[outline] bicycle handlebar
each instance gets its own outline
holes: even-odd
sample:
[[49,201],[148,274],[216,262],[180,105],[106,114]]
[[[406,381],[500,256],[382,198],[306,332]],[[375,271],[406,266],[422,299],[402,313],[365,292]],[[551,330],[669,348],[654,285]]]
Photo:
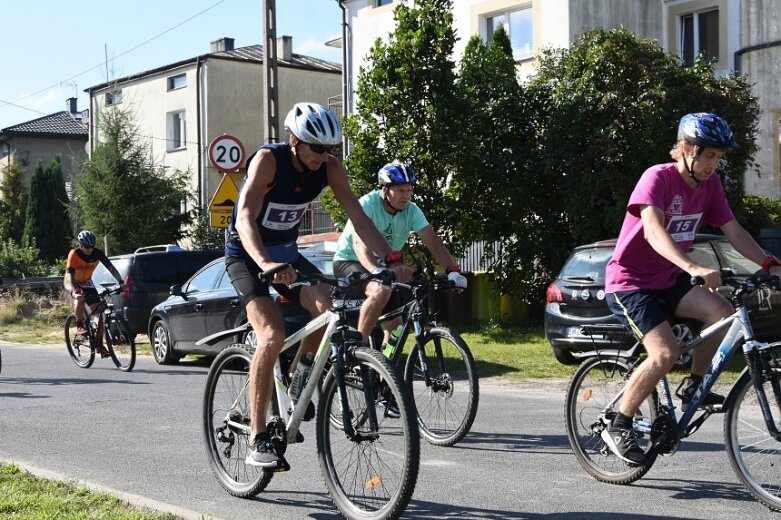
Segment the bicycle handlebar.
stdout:
[[[298,286],[312,286],[320,283],[324,283],[333,287],[346,288],[355,286],[359,286],[373,280],[377,280],[384,285],[391,286],[394,279],[394,273],[388,269],[383,269],[373,273],[352,273],[346,277],[340,278],[320,273],[310,273],[297,271],[297,280],[287,285],[291,288]],[[259,279],[265,282],[270,282],[274,274],[287,268],[291,264],[285,263],[267,271],[263,272],[258,275]]]

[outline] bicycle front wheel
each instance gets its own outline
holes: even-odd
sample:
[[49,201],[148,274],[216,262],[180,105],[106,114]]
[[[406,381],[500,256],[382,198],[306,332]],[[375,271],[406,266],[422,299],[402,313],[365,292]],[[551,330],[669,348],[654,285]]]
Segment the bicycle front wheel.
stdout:
[[[353,433],[346,432],[342,420],[332,420],[344,417],[343,409],[334,368],[326,376],[317,409],[316,434],[320,463],[327,487],[336,505],[346,518],[381,520],[398,518],[407,506],[414,490],[418,474],[420,454],[420,442],[413,405],[394,368],[380,352],[360,346],[346,356],[345,367],[346,400]],[[383,399],[395,399],[400,417],[387,416],[385,407],[379,402]]]
[[120,316],[114,316],[112,320],[105,326],[106,331],[105,336],[108,350],[115,365],[122,371],[128,372],[133,369],[136,359],[136,350],[135,341],[131,333],[128,325],[124,318]]
[[471,351],[459,335],[445,328],[435,328],[426,332],[421,343],[415,344],[407,359],[405,370],[405,380],[416,405],[418,422],[422,434],[429,443],[441,446],[450,446],[460,441],[470,430],[477,412],[479,397],[479,386],[476,366]]
[[203,430],[210,465],[218,481],[232,495],[243,498],[255,496],[267,486],[274,474],[273,471],[246,464],[245,461],[251,440],[250,417],[250,407],[248,391],[248,375],[252,357],[243,346],[237,344],[223,350],[213,361],[207,376],[203,407]]
[[82,368],[88,368],[94,363],[95,353],[90,345],[89,336],[77,335],[76,315],[69,315],[66,320],[64,330],[66,346],[70,356],[76,365]]
[[[746,370],[739,378],[732,389],[729,402],[725,404],[726,414],[724,423],[726,448],[730,463],[736,475],[758,501],[774,511],[781,511],[781,480],[779,480],[778,463],[781,453],[781,443],[768,430],[754,383]],[[781,428],[778,416],[781,404],[771,385],[781,379],[781,373],[771,372],[768,379],[762,385],[770,412],[776,414],[774,424],[777,429]]]
[[[642,466],[630,466],[613,454],[600,436],[605,426],[617,412],[618,402],[613,406],[608,406],[627,382],[629,369],[627,360],[591,358],[583,362],[572,377],[567,389],[565,408],[567,436],[572,449],[578,461],[585,470],[599,481],[616,484],[629,484],[641,478],[653,464],[655,457]],[[643,404],[635,416],[635,421],[641,420],[653,423],[656,416],[655,399],[653,393]],[[651,443],[649,435],[637,439],[641,448],[647,450]]]

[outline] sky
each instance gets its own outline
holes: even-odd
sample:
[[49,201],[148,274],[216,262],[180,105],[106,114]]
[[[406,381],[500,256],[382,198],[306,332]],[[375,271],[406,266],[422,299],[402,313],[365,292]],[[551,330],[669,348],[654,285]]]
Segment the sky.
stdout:
[[[127,2],[84,0],[69,2],[61,0],[0,1],[0,32],[4,41],[0,70],[0,129],[65,110],[67,98],[78,97],[78,110],[88,109],[89,99],[84,90],[92,86],[210,52],[210,42],[223,37],[233,37],[235,48],[263,43],[263,0],[132,0]],[[341,35],[341,10],[336,0],[276,0],[276,36],[289,35],[293,37],[293,52],[341,63],[341,50],[324,46],[325,42]]]

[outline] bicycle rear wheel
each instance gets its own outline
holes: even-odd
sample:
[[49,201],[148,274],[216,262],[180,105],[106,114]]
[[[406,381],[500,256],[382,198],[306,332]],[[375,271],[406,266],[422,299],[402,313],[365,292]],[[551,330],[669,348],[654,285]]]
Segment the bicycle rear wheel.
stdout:
[[[630,466],[613,454],[601,438],[601,432],[617,411],[617,404],[613,407],[608,408],[608,404],[613,400],[627,381],[629,368],[626,360],[590,358],[584,361],[574,374],[568,386],[565,403],[566,429],[570,445],[578,461],[585,470],[599,481],[616,484],[629,484],[641,478],[650,468],[655,460],[655,456],[642,466]],[[653,393],[643,404],[635,416],[635,420],[641,419],[652,423],[656,417],[655,399]],[[646,451],[651,443],[650,436],[638,437],[639,446]]]
[[[435,328],[426,332],[422,344],[415,344],[406,361],[405,380],[416,405],[418,422],[422,434],[429,443],[442,446],[451,446],[461,440],[470,430],[477,412],[479,397],[479,387],[477,369],[471,351],[459,335],[445,328]],[[421,353],[428,371],[428,380],[421,361]]]
[[128,372],[133,369],[136,359],[136,350],[135,341],[131,333],[128,325],[124,318],[120,316],[114,316],[111,321],[106,323],[105,329],[106,331],[105,336],[108,350],[115,365],[122,371]]
[[[774,511],[781,511],[781,483],[778,472],[778,462],[781,455],[781,443],[768,431],[755,386],[748,372],[744,372],[735,384],[730,394],[730,401],[725,404],[726,414],[724,422],[726,450],[732,467],[736,475],[757,500]],[[779,396],[775,394],[771,386],[771,378],[778,382],[781,377],[779,373],[771,372],[768,380],[763,382],[763,388],[769,409],[775,416],[774,424],[777,428],[781,428],[779,417]]]
[[249,369],[251,362],[251,356],[243,345],[236,344],[222,351],[213,361],[207,376],[203,407],[203,430],[210,465],[218,481],[232,495],[243,498],[255,496],[267,486],[274,474],[273,471],[246,464],[245,461],[251,440],[249,396],[247,390]]
[[[331,420],[344,417],[334,368],[326,376],[317,409],[316,434],[320,464],[328,490],[338,508],[347,519],[397,519],[407,506],[414,490],[418,474],[420,454],[420,440],[412,403],[395,370],[380,352],[361,347],[355,349],[346,356],[345,367],[346,398],[351,416],[351,423],[357,435],[351,438],[346,434],[341,420]],[[400,414],[398,418],[385,417],[379,400],[390,392],[396,400]]]
[[89,336],[85,336],[77,335],[76,317],[72,314],[67,317],[64,328],[65,341],[67,349],[71,358],[77,366],[84,368],[88,368],[94,363],[95,353],[90,345]]

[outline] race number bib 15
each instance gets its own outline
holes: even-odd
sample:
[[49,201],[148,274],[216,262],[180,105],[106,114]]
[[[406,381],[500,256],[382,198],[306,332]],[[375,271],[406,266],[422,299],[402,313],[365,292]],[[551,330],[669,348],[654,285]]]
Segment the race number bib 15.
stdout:
[[667,226],[667,230],[675,242],[689,242],[693,241],[700,221],[702,217],[702,213],[687,215],[676,215],[671,217]]
[[275,230],[287,230],[296,226],[300,221],[309,205],[309,203],[301,204],[281,204],[270,202],[264,215],[262,225],[267,228]]

